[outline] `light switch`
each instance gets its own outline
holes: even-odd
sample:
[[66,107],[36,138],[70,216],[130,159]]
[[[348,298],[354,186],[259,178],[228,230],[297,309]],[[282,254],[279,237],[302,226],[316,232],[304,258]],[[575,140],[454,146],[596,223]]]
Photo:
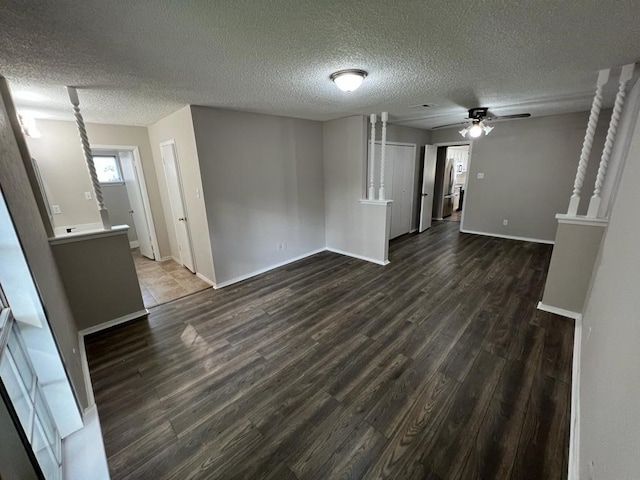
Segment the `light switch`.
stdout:
[[483,179],[484,178],[484,174],[483,172],[479,172],[477,175],[478,180],[479,179]]
[[61,210],[59,206],[60,205],[52,205],[51,207],[53,215],[54,214],[61,214]]
[[84,192],[84,198],[87,200],[91,200],[92,198],[91,192]]

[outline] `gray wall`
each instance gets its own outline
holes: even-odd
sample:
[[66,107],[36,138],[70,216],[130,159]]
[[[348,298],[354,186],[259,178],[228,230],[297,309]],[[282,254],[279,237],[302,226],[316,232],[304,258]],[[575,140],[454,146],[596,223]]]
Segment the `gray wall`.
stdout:
[[103,184],[102,188],[104,203],[109,213],[109,217],[112,225],[127,225],[130,227],[127,233],[129,241],[132,242],[137,240],[137,234],[132,216],[129,212],[131,208],[125,184]]
[[[325,247],[324,196],[322,126],[320,122],[195,106],[191,110],[215,269],[216,284],[221,284]],[[287,249],[278,249],[278,244],[287,242]]]
[[[128,315],[144,311],[144,307],[138,280],[130,250],[128,239],[124,231],[111,236],[87,239],[66,243],[54,243],[52,247],[56,262],[66,289],[73,314],[79,329],[83,330]],[[53,242],[63,242],[63,238]]]
[[38,289],[53,333],[57,341],[61,356],[77,398],[82,408],[88,407],[85,385],[80,362],[77,329],[48,241],[47,236],[24,165],[23,160],[30,163],[30,158],[22,159],[18,142],[22,142],[22,148],[27,151],[8,93],[4,80],[0,77],[3,101],[0,105],[0,178],[0,186],[22,245],[25,256]]
[[554,248],[548,271],[542,303],[546,305],[578,313],[582,313],[593,272],[594,264],[599,251],[604,230],[604,226],[579,225],[563,223],[559,223],[557,229]]
[[188,220],[187,224],[190,232],[196,272],[213,282],[216,280],[214,271],[206,208],[203,193],[202,179],[195,139],[191,112],[191,108],[187,106],[168,116],[148,128],[149,136],[158,180],[158,184],[168,235],[170,250],[162,250],[162,256],[180,259],[174,221],[172,214],[163,162],[159,144],[170,140],[174,141],[177,154],[177,161],[181,176],[185,208]]
[[640,340],[640,298],[638,294],[640,258],[638,243],[640,236],[640,196],[638,186],[640,182],[640,121],[635,127],[629,153],[595,270],[595,275],[583,318],[580,402],[580,478],[589,478],[589,464],[594,461],[595,479],[636,479],[640,470],[640,457],[637,452],[640,441],[640,416],[638,412],[640,393],[640,364],[638,360]]
[[[58,227],[101,222],[95,199],[85,200],[83,192],[93,192],[85,162],[75,123],[70,121],[37,120],[38,127],[42,134],[42,138],[27,138],[30,153],[37,160],[48,191],[50,204],[59,204],[63,212],[59,215],[53,215],[54,226]],[[170,251],[169,242],[160,194],[147,128],[143,127],[114,125],[94,124],[87,124],[88,137],[92,145],[113,146],[134,146],[138,147],[158,243],[161,255],[168,256]],[[112,224],[118,224],[112,220]]]
[[[414,214],[411,225],[411,229],[417,229],[419,224],[420,208],[420,196],[422,184],[422,180],[421,176],[424,153],[424,145],[431,144],[431,131],[391,124],[387,124],[387,141],[412,144],[416,145],[415,171],[414,180],[414,192],[416,192],[412,206]],[[376,126],[376,140],[381,140],[381,124],[379,120]],[[370,139],[370,122],[367,125],[367,155],[369,155]],[[379,157],[375,164],[379,166]]]
[[[588,118],[588,112],[497,122],[491,135],[475,140],[472,145],[469,172],[468,186],[465,192],[463,230],[554,241],[557,223],[555,219],[555,213],[566,213],[572,189]],[[601,114],[579,213],[586,213],[588,198],[592,195],[595,176],[607,129],[610,111],[605,109]],[[459,142],[461,138],[457,128],[432,131],[432,143]],[[484,172],[484,179],[477,179],[478,172]],[[503,219],[508,219],[508,226],[502,226]]]

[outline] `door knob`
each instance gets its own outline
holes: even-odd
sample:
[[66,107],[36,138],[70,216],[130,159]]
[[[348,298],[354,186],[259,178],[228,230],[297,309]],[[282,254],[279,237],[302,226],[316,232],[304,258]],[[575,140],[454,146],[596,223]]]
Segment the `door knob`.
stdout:
[[133,210],[129,210],[129,213],[132,214],[135,212]]
[[179,216],[178,221],[181,221],[186,222],[186,217],[180,217]]

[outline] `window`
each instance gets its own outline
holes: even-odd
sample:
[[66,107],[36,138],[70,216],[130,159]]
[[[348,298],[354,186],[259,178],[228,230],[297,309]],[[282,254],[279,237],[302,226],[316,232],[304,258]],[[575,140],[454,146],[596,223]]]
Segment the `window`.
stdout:
[[113,155],[95,155],[93,158],[99,182],[102,183],[123,183],[123,180],[117,156]]

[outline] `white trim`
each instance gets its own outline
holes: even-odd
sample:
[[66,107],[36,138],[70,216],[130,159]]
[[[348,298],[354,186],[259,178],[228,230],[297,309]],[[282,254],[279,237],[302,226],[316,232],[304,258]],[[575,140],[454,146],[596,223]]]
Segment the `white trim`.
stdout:
[[394,201],[392,200],[377,200],[361,199],[358,201],[362,204],[371,205],[381,205],[385,206],[392,203]]
[[579,316],[575,319],[574,330],[573,361],[572,370],[571,403],[570,437],[568,471],[568,480],[579,480],[579,474],[580,434],[580,381],[582,329],[582,315],[577,315]]
[[91,144],[89,148],[98,150],[103,149],[119,150],[131,152],[133,157],[133,167],[137,174],[137,178],[141,193],[143,205],[147,222],[155,259],[159,257],[160,253],[155,226],[151,209],[142,162],[140,154],[139,147],[134,145],[98,145]]
[[384,266],[390,263],[388,260],[382,261],[369,257],[364,256],[352,253],[337,249],[327,247],[326,250],[327,251],[362,260]]
[[255,271],[250,273],[246,274],[218,283],[213,284],[214,289],[219,289],[242,281],[269,271],[280,267],[297,261],[322,252],[326,250],[325,248],[321,248],[290,259],[284,261]]
[[88,407],[84,410],[83,414],[86,415],[89,410],[95,405],[95,400],[93,392],[92,385],[86,352],[84,340],[84,334],[80,331],[78,332],[79,352],[81,365],[85,386]]
[[564,214],[556,214],[556,218],[558,221],[558,223],[565,224],[581,225],[585,226],[604,227],[609,224],[607,219],[595,218],[583,216],[575,216]]
[[129,228],[129,225],[118,225],[120,226],[115,226],[108,230],[88,231],[82,231],[66,234],[64,236],[49,238],[49,245],[56,245],[76,242],[119,235],[126,235]]
[[117,318],[79,331],[79,334],[85,336],[131,321],[138,319],[149,314],[148,309],[144,309],[139,311],[128,314]]
[[202,274],[198,272],[196,272],[195,275],[199,278],[212,286],[214,286],[215,288],[216,283]]
[[137,240],[133,241],[131,241],[129,242],[131,250],[139,247],[139,241]]
[[575,312],[545,304],[541,301],[537,304],[537,309],[547,312],[562,316],[576,320],[582,316],[581,313]]
[[[469,145],[470,147],[473,143],[473,141],[467,140],[460,140],[462,141],[443,142],[435,143],[431,144],[434,146],[441,147]],[[464,122],[461,122],[461,126],[462,124]]]
[[[549,244],[555,244],[555,240],[548,240],[517,236],[498,234],[488,232],[484,232],[462,229],[461,227],[460,232],[464,233],[481,235],[486,236],[508,239],[538,243]],[[464,204],[463,209],[464,211]]]
[[144,210],[151,242],[153,250],[154,258],[157,258],[160,254],[159,246],[157,238],[156,230],[147,189],[142,162],[138,146],[133,151],[133,166],[136,173],[139,188],[141,193],[143,206]]
[[159,259],[156,260],[160,262],[165,262],[170,260],[174,260],[175,262],[175,258],[173,256],[169,255],[169,256],[162,257]]

